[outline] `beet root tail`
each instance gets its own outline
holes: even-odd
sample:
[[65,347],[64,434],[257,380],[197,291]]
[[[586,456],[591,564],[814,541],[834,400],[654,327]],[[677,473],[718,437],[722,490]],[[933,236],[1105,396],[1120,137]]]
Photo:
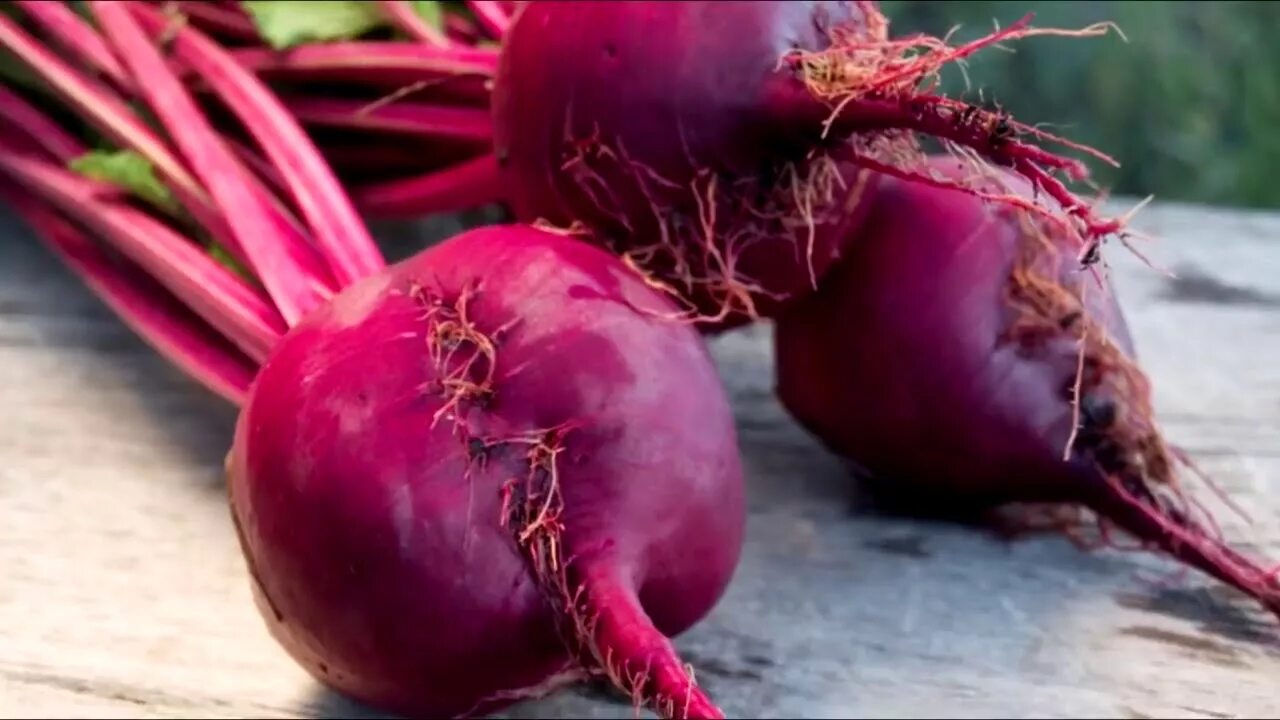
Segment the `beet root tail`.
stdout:
[[521,547],[554,615],[562,641],[586,673],[602,675],[621,691],[631,696],[637,708],[646,706],[668,720],[719,720],[725,715],[697,685],[688,666],[683,663],[667,635],[657,627],[640,602],[634,580],[623,569],[616,554],[594,550],[585,555],[575,552],[565,533],[565,500],[562,494],[557,457],[566,449],[565,437],[575,429],[572,422],[503,441],[528,445],[528,477],[509,479],[503,490],[503,521]]
[[1228,545],[1206,526],[1188,514],[1171,507],[1153,495],[1141,497],[1116,478],[1109,478],[1086,504],[1093,512],[1115,524],[1142,542],[1143,546],[1152,547],[1235,588],[1256,600],[1268,611],[1280,619],[1280,579],[1275,572],[1246,557]]
[[725,718],[724,714],[697,685],[690,669],[680,658],[670,640],[656,627],[641,606],[634,590],[607,574],[585,582],[574,609],[581,642],[593,663],[621,690],[631,695],[637,704],[652,707],[660,716],[674,720],[711,720]]
[[[791,53],[782,60],[795,74],[780,76],[780,81],[770,91],[774,117],[779,126],[825,140],[850,139],[858,153],[854,160],[867,169],[905,179],[960,190],[1036,212],[1073,230],[1085,248],[1080,257],[1087,258],[1106,236],[1123,233],[1126,219],[1100,217],[1092,205],[1071,191],[1056,172],[1070,181],[1087,181],[1090,172],[1084,162],[1049,151],[1043,145],[1057,145],[1116,167],[1117,162],[1099,151],[1020,122],[1001,110],[944,97],[936,92],[939,69],[1001,42],[1043,35],[1094,37],[1116,29],[1107,22],[1074,31],[1031,27],[1029,16],[1009,27],[960,46],[949,46],[945,40],[921,35],[889,39],[886,20],[875,9],[868,9],[867,29],[834,33],[832,48],[817,53]],[[991,193],[969,183],[943,179],[927,169],[918,136],[928,136],[938,141],[957,159],[973,168],[976,181],[991,181],[993,167],[1013,170],[1059,207],[1045,207],[1014,192]]]

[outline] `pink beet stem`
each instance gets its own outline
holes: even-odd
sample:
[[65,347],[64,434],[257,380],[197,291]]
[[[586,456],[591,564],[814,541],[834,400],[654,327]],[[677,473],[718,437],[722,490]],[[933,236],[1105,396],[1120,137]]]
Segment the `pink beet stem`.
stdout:
[[0,193],[31,228],[36,236],[102,301],[132,330],[163,356],[209,390],[238,406],[244,404],[255,370],[254,363],[226,341],[148,276],[124,260],[110,257],[81,231],[35,199],[13,187],[0,186]]
[[65,164],[85,153],[85,146],[77,139],[21,97],[6,87],[0,84],[0,116],[13,132],[21,133],[26,136],[48,154],[61,163]]
[[279,222],[268,204],[244,180],[250,174],[239,165],[186,90],[131,15],[125,2],[99,2],[88,5],[102,30],[134,78],[137,89],[160,120],[207,189],[249,262],[288,324],[293,325],[323,301],[312,290],[302,270],[277,240]]
[[125,87],[129,80],[123,68],[106,44],[101,39],[91,25],[63,2],[44,0],[16,0],[16,5],[49,34],[57,39],[59,43],[90,67],[102,73],[119,86]]
[[416,177],[369,184],[352,189],[352,196],[358,208],[368,216],[388,219],[417,217],[430,214],[454,212],[503,201],[505,197],[499,168],[493,153],[460,163],[452,167]]
[[[344,287],[381,270],[385,262],[363,223],[335,176],[304,131],[270,91],[255,77],[241,67],[209,38],[189,27],[176,29],[171,46],[176,58],[199,74],[218,94],[251,133],[286,182],[336,280]],[[148,63],[152,71],[166,74],[165,85],[172,84],[172,92],[183,96],[190,104],[190,113],[200,112],[122,5],[119,10],[117,30],[128,25],[138,30],[137,44],[144,44],[159,65]],[[165,32],[168,24],[160,13],[140,3],[130,3],[129,7],[155,36]],[[202,134],[214,135],[201,115]],[[142,77],[140,64],[135,71],[135,77]],[[188,138],[188,145],[197,137],[193,135]],[[114,17],[114,11],[100,14]],[[238,207],[233,204],[223,204],[225,208]],[[235,163],[228,153],[227,162]]]
[[235,138],[226,137],[225,142],[247,168],[251,170],[269,190],[272,195],[287,195],[287,189],[285,182],[278,169],[271,165],[269,161],[261,155],[259,151]]
[[488,145],[492,139],[492,124],[489,111],[477,108],[454,107],[401,102],[385,105],[373,105],[364,101],[335,98],[285,96],[282,101],[294,115],[305,124],[471,141]]
[[492,0],[467,0],[467,5],[479,23],[492,39],[501,39],[510,25],[510,14],[499,3]]
[[471,44],[479,40],[479,30],[476,25],[468,19],[455,13],[445,13],[445,27],[450,38],[459,43],[466,44]]
[[498,58],[496,50],[457,47],[437,48],[422,43],[398,41],[362,41],[302,45],[282,52],[267,48],[236,49],[228,51],[240,65],[256,73],[278,75],[296,78],[336,71],[355,71],[373,80],[388,74],[395,78],[389,81],[396,84],[406,84],[419,80],[430,80],[462,75],[494,76]]
[[207,33],[216,34],[242,41],[253,42],[261,42],[261,36],[250,18],[246,15],[234,4],[221,5],[205,1],[181,1],[176,3],[177,11],[187,17],[192,25]]
[[594,573],[585,582],[587,605],[583,614],[595,620],[592,638],[581,638],[591,644],[595,659],[621,688],[634,694],[656,708],[662,716],[673,720],[724,718],[724,714],[696,684],[669,639],[656,628],[641,606],[634,592],[608,573]]
[[1280,618],[1280,578],[1270,577],[1267,569],[1243,556],[1212,535],[1191,518],[1176,517],[1168,511],[1161,511],[1130,493],[1116,479],[1108,479],[1085,503],[1099,515],[1115,522],[1145,544],[1152,544],[1176,559],[1186,563],[1258,600],[1267,609]]
[[404,0],[378,0],[380,7],[388,18],[401,30],[414,39],[438,47],[447,48],[453,44],[445,34],[429,25],[422,17],[418,15],[410,4]]
[[93,228],[239,347],[253,360],[262,362],[286,329],[279,315],[260,294],[211,258],[197,245],[147,214],[127,206],[97,200],[85,190],[84,179],[69,171],[40,160],[10,152],[0,152],[0,169],[28,191],[41,196],[81,222]]

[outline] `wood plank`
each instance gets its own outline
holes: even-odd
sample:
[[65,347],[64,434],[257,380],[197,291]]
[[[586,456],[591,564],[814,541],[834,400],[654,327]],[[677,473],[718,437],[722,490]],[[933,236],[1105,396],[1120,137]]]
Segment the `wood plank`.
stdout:
[[[1280,713],[1280,645],[1276,625],[1231,593],[1192,573],[1157,588],[1137,577],[1138,570],[1169,570],[1165,562],[1114,553],[1084,554],[1056,537],[1003,544],[973,530],[849,512],[858,494],[841,465],[789,420],[773,397],[767,325],[717,339],[713,349],[733,397],[752,492],[749,537],[743,563],[726,598],[709,618],[678,641],[703,682],[731,716],[1027,716],[1228,717]],[[131,336],[11,219],[0,218],[0,543],[0,717],[296,717],[375,716],[314,684],[269,638],[254,609],[225,504],[221,467],[235,417],[231,410],[178,374]],[[1158,411],[1173,440],[1185,445],[1253,515],[1252,527],[1218,509],[1228,532],[1280,557],[1280,242],[1280,216],[1167,205],[1145,211],[1138,225],[1165,237],[1153,253],[1182,276],[1169,282],[1114,249],[1121,291],[1144,362],[1156,382]],[[632,717],[631,708],[583,688],[511,709],[507,717]],[[419,236],[400,227],[402,252]]]

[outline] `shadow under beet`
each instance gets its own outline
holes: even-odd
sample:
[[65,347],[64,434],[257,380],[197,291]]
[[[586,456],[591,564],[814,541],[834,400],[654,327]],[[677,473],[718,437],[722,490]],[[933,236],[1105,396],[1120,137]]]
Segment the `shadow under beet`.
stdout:
[[393,719],[397,716],[379,712],[373,708],[353,700],[317,682],[308,698],[300,709],[300,716],[311,718],[360,720]]
[[1175,277],[1167,279],[1160,294],[1160,298],[1174,302],[1240,306],[1250,306],[1276,308],[1280,306],[1280,295],[1229,283],[1206,272],[1197,266],[1190,264],[1184,264],[1174,269]]

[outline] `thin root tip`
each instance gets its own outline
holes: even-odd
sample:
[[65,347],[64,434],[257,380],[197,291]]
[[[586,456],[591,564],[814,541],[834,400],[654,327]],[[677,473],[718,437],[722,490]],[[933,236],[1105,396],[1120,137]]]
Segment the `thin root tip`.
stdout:
[[1029,27],[1035,18],[1034,10],[1026,13],[1023,17],[1009,26],[1008,30],[1011,31],[1017,30]]

